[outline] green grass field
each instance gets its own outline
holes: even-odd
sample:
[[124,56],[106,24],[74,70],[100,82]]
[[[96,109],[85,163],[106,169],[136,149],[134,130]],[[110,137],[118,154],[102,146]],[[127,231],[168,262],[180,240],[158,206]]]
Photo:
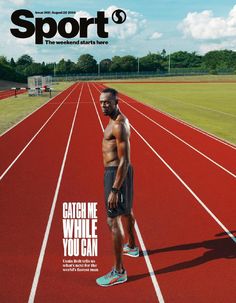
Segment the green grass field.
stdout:
[[[39,107],[43,104],[47,102],[50,98],[49,93],[45,93],[41,96],[29,97],[27,93],[21,94],[16,97],[18,98],[12,97],[0,100],[0,135],[4,132],[19,121]],[[65,89],[73,83],[71,82],[62,82],[53,85],[52,97],[59,93]]]
[[127,82],[125,81],[134,82],[140,81],[145,82],[233,82],[231,81],[236,82],[236,75],[206,75],[176,76],[170,76],[166,75],[168,76],[151,77],[141,78],[130,78],[132,79],[127,78],[123,79],[105,80],[103,79],[99,81],[103,82],[107,82],[111,83],[119,81],[120,82]]
[[[236,81],[236,75],[226,76],[209,75],[208,76],[172,77],[149,79],[138,79],[138,81],[151,81],[149,80],[159,81],[159,83],[137,83],[137,84],[108,82],[107,85],[113,87],[122,92],[141,101],[152,105],[161,110],[202,129],[230,142],[236,144],[236,83],[227,83],[227,81]],[[49,100],[49,95],[47,92],[44,96],[34,97],[30,97],[26,94],[19,95],[17,98],[12,97],[7,99],[0,100],[0,133],[2,133],[37,108]],[[62,82],[53,86],[55,91],[52,93],[55,95],[72,84],[72,82]],[[188,82],[195,81],[200,83],[171,83],[176,81]],[[161,83],[169,80],[170,83]]]
[[159,83],[143,83],[131,84],[109,82],[105,84],[110,86],[125,94],[145,103],[149,104],[161,110],[189,123],[230,142],[236,144],[236,83]]

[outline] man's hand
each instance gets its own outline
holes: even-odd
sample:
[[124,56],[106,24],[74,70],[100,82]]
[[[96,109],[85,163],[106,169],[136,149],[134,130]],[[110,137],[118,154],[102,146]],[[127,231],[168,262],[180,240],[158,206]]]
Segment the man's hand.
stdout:
[[118,204],[118,193],[110,192],[108,199],[108,208],[115,209],[113,208],[117,208]]

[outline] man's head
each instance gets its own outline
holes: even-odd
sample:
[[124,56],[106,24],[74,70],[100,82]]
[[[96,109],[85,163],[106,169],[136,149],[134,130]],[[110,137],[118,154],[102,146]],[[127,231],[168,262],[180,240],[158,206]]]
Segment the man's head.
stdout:
[[106,88],[102,90],[100,97],[100,102],[103,113],[107,116],[111,116],[117,111],[118,99],[117,94],[119,93],[114,89],[110,88]]

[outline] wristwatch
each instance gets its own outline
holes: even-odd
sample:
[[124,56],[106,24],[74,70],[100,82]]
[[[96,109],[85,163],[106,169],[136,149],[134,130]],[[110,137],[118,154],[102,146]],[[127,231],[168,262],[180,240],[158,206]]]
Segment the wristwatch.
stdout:
[[111,192],[112,192],[116,194],[119,192],[119,189],[118,189],[114,187],[112,187]]

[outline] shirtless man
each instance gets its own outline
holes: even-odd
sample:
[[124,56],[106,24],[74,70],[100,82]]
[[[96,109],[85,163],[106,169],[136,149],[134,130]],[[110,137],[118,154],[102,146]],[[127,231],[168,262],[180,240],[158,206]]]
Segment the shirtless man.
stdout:
[[[107,222],[112,234],[112,241],[115,258],[115,263],[112,271],[96,280],[97,284],[101,286],[110,286],[116,284],[125,282],[127,279],[127,273],[123,266],[122,255],[123,254],[133,257],[139,257],[139,248],[135,245],[134,228],[134,224],[135,220],[133,214],[132,208],[133,192],[133,169],[130,163],[130,144],[129,140],[130,134],[130,128],[128,120],[121,112],[118,106],[117,90],[107,88],[102,91],[100,98],[100,102],[102,110],[105,116],[109,116],[110,120],[104,132],[102,148],[105,171],[104,176],[105,201],[107,213]],[[124,235],[121,217],[123,219],[128,237],[128,243],[124,245]]]

